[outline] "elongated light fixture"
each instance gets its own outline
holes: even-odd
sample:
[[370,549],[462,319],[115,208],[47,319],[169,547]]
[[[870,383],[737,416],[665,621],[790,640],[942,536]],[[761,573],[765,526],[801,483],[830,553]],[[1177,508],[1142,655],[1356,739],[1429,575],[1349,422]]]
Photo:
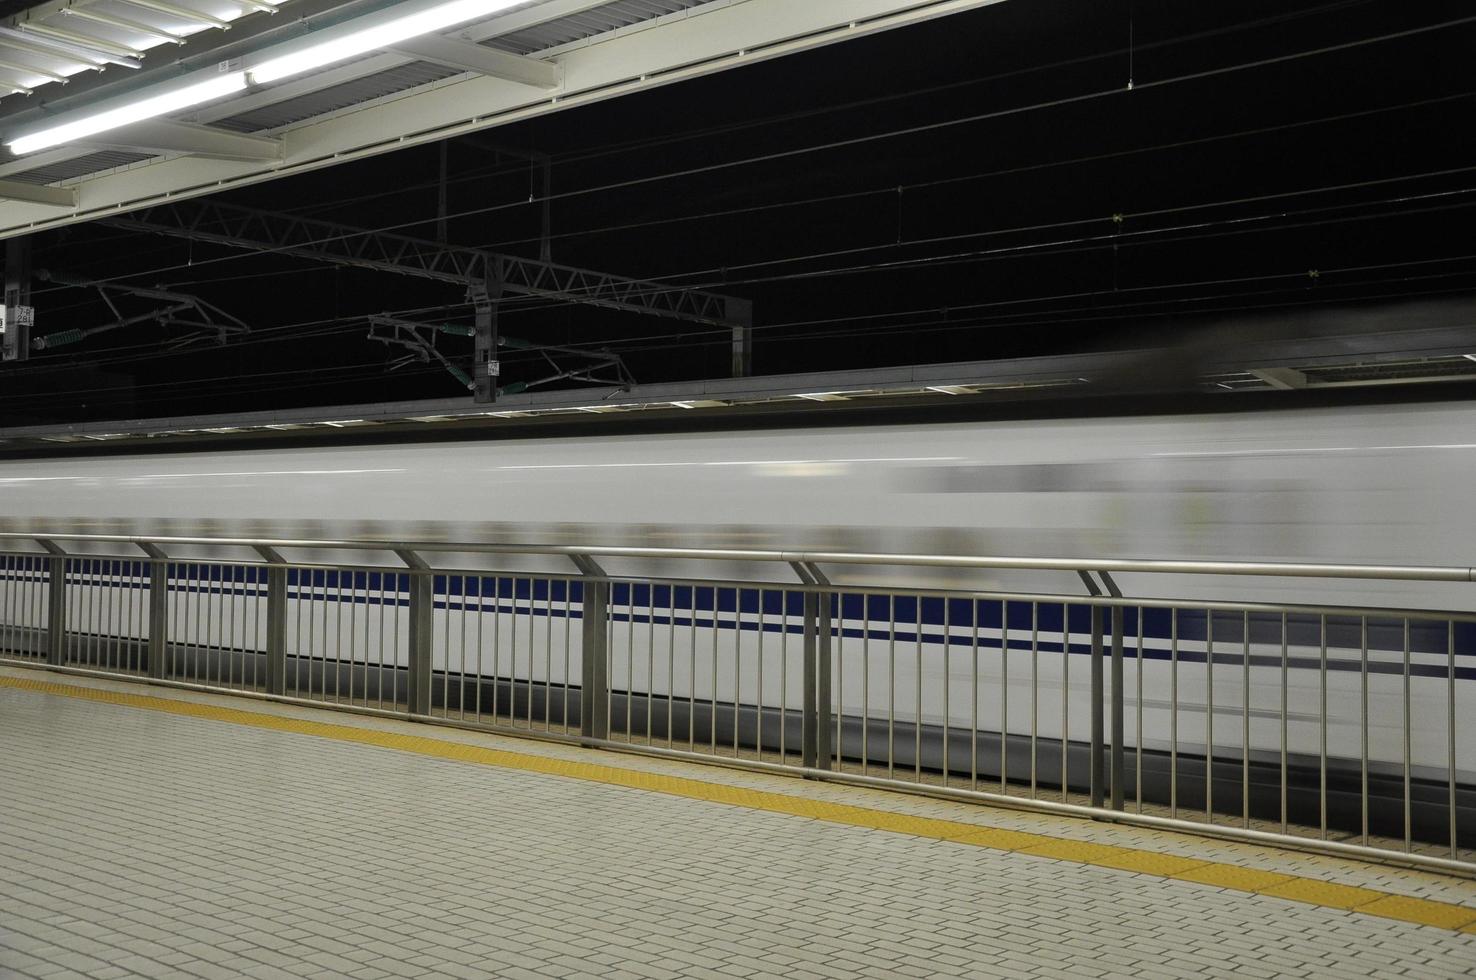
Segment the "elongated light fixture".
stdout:
[[285,54],[269,58],[243,71],[233,71],[199,82],[29,133],[6,142],[13,153],[19,155],[79,140],[137,122],[189,108],[245,89],[251,83],[268,83],[371,52],[393,48],[395,44],[418,36],[445,30],[460,23],[480,19],[528,2],[524,0],[452,0],[396,17],[388,17],[356,30],[350,29]]
[[7,144],[12,151],[19,155],[78,140],[124,126],[210,101],[245,89],[247,84],[246,73],[239,71],[222,74],[204,81],[148,97],[19,137]]
[[522,3],[527,0],[453,0],[334,37],[291,53],[267,60],[250,68],[252,82],[267,83],[371,52],[391,48],[397,43],[422,35],[444,30],[460,23],[489,16]]

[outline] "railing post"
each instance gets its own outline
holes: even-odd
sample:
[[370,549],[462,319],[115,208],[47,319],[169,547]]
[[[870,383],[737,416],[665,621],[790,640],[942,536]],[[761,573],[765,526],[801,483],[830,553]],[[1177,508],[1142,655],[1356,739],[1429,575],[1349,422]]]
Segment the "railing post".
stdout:
[[276,549],[266,546],[256,546],[255,550],[269,563],[267,570],[267,623],[265,649],[266,665],[266,693],[281,696],[286,694],[287,671],[286,666],[287,585],[288,573],[283,556]]
[[408,648],[407,652],[408,668],[407,700],[409,713],[415,715],[428,715],[431,709],[433,644],[434,574],[417,552],[409,550],[395,550],[397,554],[410,570],[409,581]]
[[581,735],[593,739],[603,740],[609,737],[608,618],[609,595],[610,587],[608,581],[587,581],[583,582],[582,630],[581,713],[580,717]]
[[267,617],[266,662],[267,693],[285,696],[287,687],[286,642],[288,586],[288,569],[278,565],[268,567],[267,580]]
[[148,674],[151,678],[160,679],[166,677],[165,658],[168,641],[168,602],[169,566],[167,555],[155,544],[139,541],[137,545],[149,558],[148,634],[146,652]]
[[[830,660],[831,628],[830,592],[805,592],[803,604],[803,631],[801,764],[807,768],[830,768],[832,751],[830,738],[831,666]],[[817,566],[809,562],[791,561],[790,566],[805,585],[830,586],[830,582]]]
[[[571,558],[585,577],[582,581],[582,635],[580,713],[580,736],[594,740],[606,740],[609,735],[608,619],[610,586],[603,569],[588,556],[576,555]],[[689,708],[689,726],[694,724],[693,710]]]
[[65,550],[51,540],[38,538],[37,542],[48,552],[47,569],[48,580],[47,663],[59,666],[65,664],[67,657],[66,620],[66,566],[67,558]]
[[816,679],[814,696],[815,714],[815,767],[830,770],[833,756],[832,733],[833,719],[831,709],[832,675],[831,651],[832,643],[832,622],[831,607],[832,593],[817,593],[815,597],[817,608],[816,636],[817,642],[815,673]]
[[63,555],[53,555],[48,561],[48,664],[63,665],[67,658],[66,617],[66,568],[67,558]]

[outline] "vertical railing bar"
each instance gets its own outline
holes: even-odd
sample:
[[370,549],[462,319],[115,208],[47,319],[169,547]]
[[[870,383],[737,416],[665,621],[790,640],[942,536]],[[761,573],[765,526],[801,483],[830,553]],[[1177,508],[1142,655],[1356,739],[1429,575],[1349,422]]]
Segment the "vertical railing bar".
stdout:
[[[696,671],[697,657],[697,588],[696,584],[689,586],[689,600],[690,606],[689,625],[691,638],[689,646],[689,716],[688,720],[689,750],[695,752],[695,729],[696,725],[695,704]],[[781,740],[784,734],[781,727]]]
[[[572,581],[568,579],[564,579],[564,638],[562,712],[562,727],[566,734],[570,731],[569,716],[570,690],[572,685],[571,670],[571,657]],[[479,584],[479,595],[482,588]]]
[[855,596],[861,600],[861,776],[871,775],[871,595]]
[[1327,787],[1327,769],[1328,715],[1327,692],[1328,663],[1327,648],[1327,614],[1320,614],[1320,726],[1319,791],[1319,819],[1321,838],[1327,840],[1328,818]]
[[467,645],[469,626],[469,598],[468,585],[470,576],[462,575],[460,585],[460,628],[459,647],[458,720],[464,721],[466,717],[467,683],[468,679],[467,660]]
[[1360,798],[1362,833],[1362,842],[1365,847],[1369,844],[1368,764],[1369,730],[1368,641],[1367,616],[1360,617],[1360,668],[1361,690],[1361,747],[1360,770]]
[[1000,702],[1001,714],[999,740],[999,759],[1000,767],[999,784],[1001,794],[1007,791],[1007,744],[1009,735],[1008,708],[1010,641],[1008,611],[1009,601],[1001,601],[1001,663]]
[[1455,653],[1455,623],[1453,619],[1448,622],[1447,649],[1447,693],[1448,811],[1450,856],[1454,859],[1458,858],[1458,834],[1456,789],[1457,785],[1456,724],[1456,711],[1455,686],[1456,676]]
[[[757,612],[758,634],[757,644],[758,648],[757,678],[758,692],[757,696],[756,735],[756,757],[761,763],[764,759],[764,749],[763,728],[765,697],[764,679],[765,633],[766,622],[765,609],[766,590],[760,587],[757,596],[758,608]],[[670,726],[670,711],[667,718]]]
[[1288,767],[1289,671],[1288,616],[1286,612],[1281,613],[1281,688],[1280,711],[1281,730],[1280,737],[1280,810],[1281,832],[1285,835],[1288,831],[1288,790],[1289,774]]
[[545,623],[546,629],[544,695],[543,711],[545,732],[552,731],[551,717],[552,691],[551,679],[552,675],[554,636],[554,580],[548,577],[545,581],[546,590],[545,601]]
[[1214,728],[1214,665],[1215,659],[1213,634],[1214,628],[1212,609],[1206,609],[1206,649],[1205,653],[1206,673],[1206,740],[1205,763],[1205,808],[1206,822],[1214,825],[1213,804]]
[[1243,640],[1242,675],[1243,684],[1242,699],[1242,822],[1244,827],[1249,828],[1250,824],[1250,668],[1251,663],[1249,612],[1243,610],[1242,617]]
[[914,780],[921,783],[921,736],[923,720],[922,703],[924,650],[923,645],[923,596],[914,595],[916,627],[915,641],[916,653],[915,657],[916,673],[914,708]]
[[1034,801],[1038,796],[1038,760],[1039,694],[1039,600],[1032,600],[1031,605],[1032,622],[1031,627],[1031,699],[1030,766],[1030,798]]
[[710,715],[710,754],[717,755],[717,745],[716,741],[717,721],[719,653],[718,609],[719,601],[719,593],[718,588],[715,584],[710,587],[711,601],[710,627],[712,634],[712,651],[710,697],[711,710]]
[[732,591],[734,596],[735,616],[733,635],[734,642],[733,671],[734,682],[733,699],[733,754],[735,759],[739,757],[741,689],[742,621],[741,592],[736,586]]
[[[501,631],[502,611],[501,578],[500,574],[494,574],[493,616],[492,663],[493,670],[492,687],[493,691],[492,708],[492,719],[494,724],[499,723],[501,694]],[[583,696],[591,699],[596,696],[602,696],[595,692],[583,692]],[[585,599],[588,604],[590,584],[585,582]],[[606,689],[609,686],[607,677]],[[607,712],[606,719],[610,718]]]
[[[384,641],[390,619],[390,614],[384,604],[391,598],[387,588],[387,573],[382,570],[379,574],[379,669],[375,673],[375,687],[372,692],[375,696],[375,707],[384,710],[384,674],[390,670],[390,665],[384,662]],[[400,605],[397,601],[394,607],[399,615]],[[397,632],[395,646],[399,646],[399,632]],[[391,698],[394,693],[393,685],[391,685]],[[481,650],[481,643],[477,642],[477,648]],[[399,586],[396,586],[396,593],[399,593]]]
[[971,653],[970,676],[971,683],[969,739],[970,743],[970,790],[978,791],[978,740],[979,718],[979,599],[970,599],[970,616],[971,630],[970,649]]
[[[626,702],[626,742],[633,742],[633,714],[636,692],[633,669],[633,643],[635,618],[634,613],[634,602],[636,585],[633,581],[627,584],[627,614],[626,619],[627,627],[627,653]],[[714,617],[714,632],[716,626]]]
[[1062,627],[1062,672],[1061,729],[1062,733],[1060,757],[1060,773],[1062,798],[1063,802],[1069,802],[1069,691],[1071,631],[1069,621],[1069,603],[1062,603],[1063,620]]
[[951,693],[952,679],[951,666],[952,644],[951,621],[951,603],[945,595],[942,600],[944,610],[943,633],[943,721],[942,729],[943,741],[943,787],[948,787],[951,770],[950,744],[951,740]]
[[1403,781],[1404,801],[1404,851],[1409,854],[1412,844],[1412,804],[1411,767],[1412,759],[1411,740],[1412,736],[1411,705],[1411,661],[1412,655],[1409,617],[1403,619],[1403,734],[1404,764]]
[[1170,609],[1171,617],[1170,735],[1170,817],[1177,819],[1178,801],[1178,718],[1179,714],[1178,695],[1179,641],[1178,616],[1178,609],[1175,607]]
[[1136,716],[1135,745],[1135,798],[1137,812],[1141,814],[1143,810],[1143,787],[1142,783],[1143,769],[1142,761],[1143,743],[1143,691],[1145,619],[1144,608],[1140,606],[1135,609],[1137,636],[1135,667],[1135,694]]
[[834,595],[835,608],[833,617],[827,618],[834,636],[835,662],[834,678],[835,694],[833,701],[835,722],[834,755],[834,770],[843,772],[844,704],[844,651],[845,641],[844,618],[844,592],[838,592],[824,596],[828,603]]
[[895,711],[896,689],[896,619],[895,594],[889,594],[889,650],[888,719],[888,778],[895,778]]

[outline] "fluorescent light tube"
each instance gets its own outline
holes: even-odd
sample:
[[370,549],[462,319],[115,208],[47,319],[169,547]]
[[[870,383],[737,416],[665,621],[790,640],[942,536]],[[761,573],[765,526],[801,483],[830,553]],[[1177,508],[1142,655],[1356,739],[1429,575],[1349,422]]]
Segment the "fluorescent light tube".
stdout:
[[86,138],[137,122],[163,115],[216,99],[243,90],[247,84],[245,73],[239,71],[218,76],[214,78],[63,123],[19,137],[7,143],[12,152],[18,155]]
[[445,30],[463,22],[483,18],[520,4],[526,0],[452,0],[446,3],[350,32],[266,61],[249,69],[252,82],[267,83],[348,59],[362,54],[393,48],[395,44],[422,35]]

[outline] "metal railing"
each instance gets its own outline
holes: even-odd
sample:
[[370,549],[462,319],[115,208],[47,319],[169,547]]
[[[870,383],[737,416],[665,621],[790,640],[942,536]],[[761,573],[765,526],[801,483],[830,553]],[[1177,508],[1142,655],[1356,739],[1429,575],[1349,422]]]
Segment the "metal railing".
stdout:
[[[1476,612],[1122,596],[1112,573],[1473,582],[1473,569],[1129,560],[1120,561],[414,542],[50,535],[0,534],[0,630],[0,659],[572,740],[592,746],[723,760],[731,764],[1264,841],[1467,873],[1476,872],[1476,721],[1461,722],[1476,706]],[[841,584],[821,567],[905,570],[919,566],[1077,572],[1086,595]],[[719,562],[788,564],[795,581],[749,581],[696,574]],[[570,560],[569,573],[511,569],[551,556]],[[653,566],[660,574],[611,574],[601,562]],[[308,560],[350,552],[365,561]],[[220,558],[234,548],[255,556]]]

